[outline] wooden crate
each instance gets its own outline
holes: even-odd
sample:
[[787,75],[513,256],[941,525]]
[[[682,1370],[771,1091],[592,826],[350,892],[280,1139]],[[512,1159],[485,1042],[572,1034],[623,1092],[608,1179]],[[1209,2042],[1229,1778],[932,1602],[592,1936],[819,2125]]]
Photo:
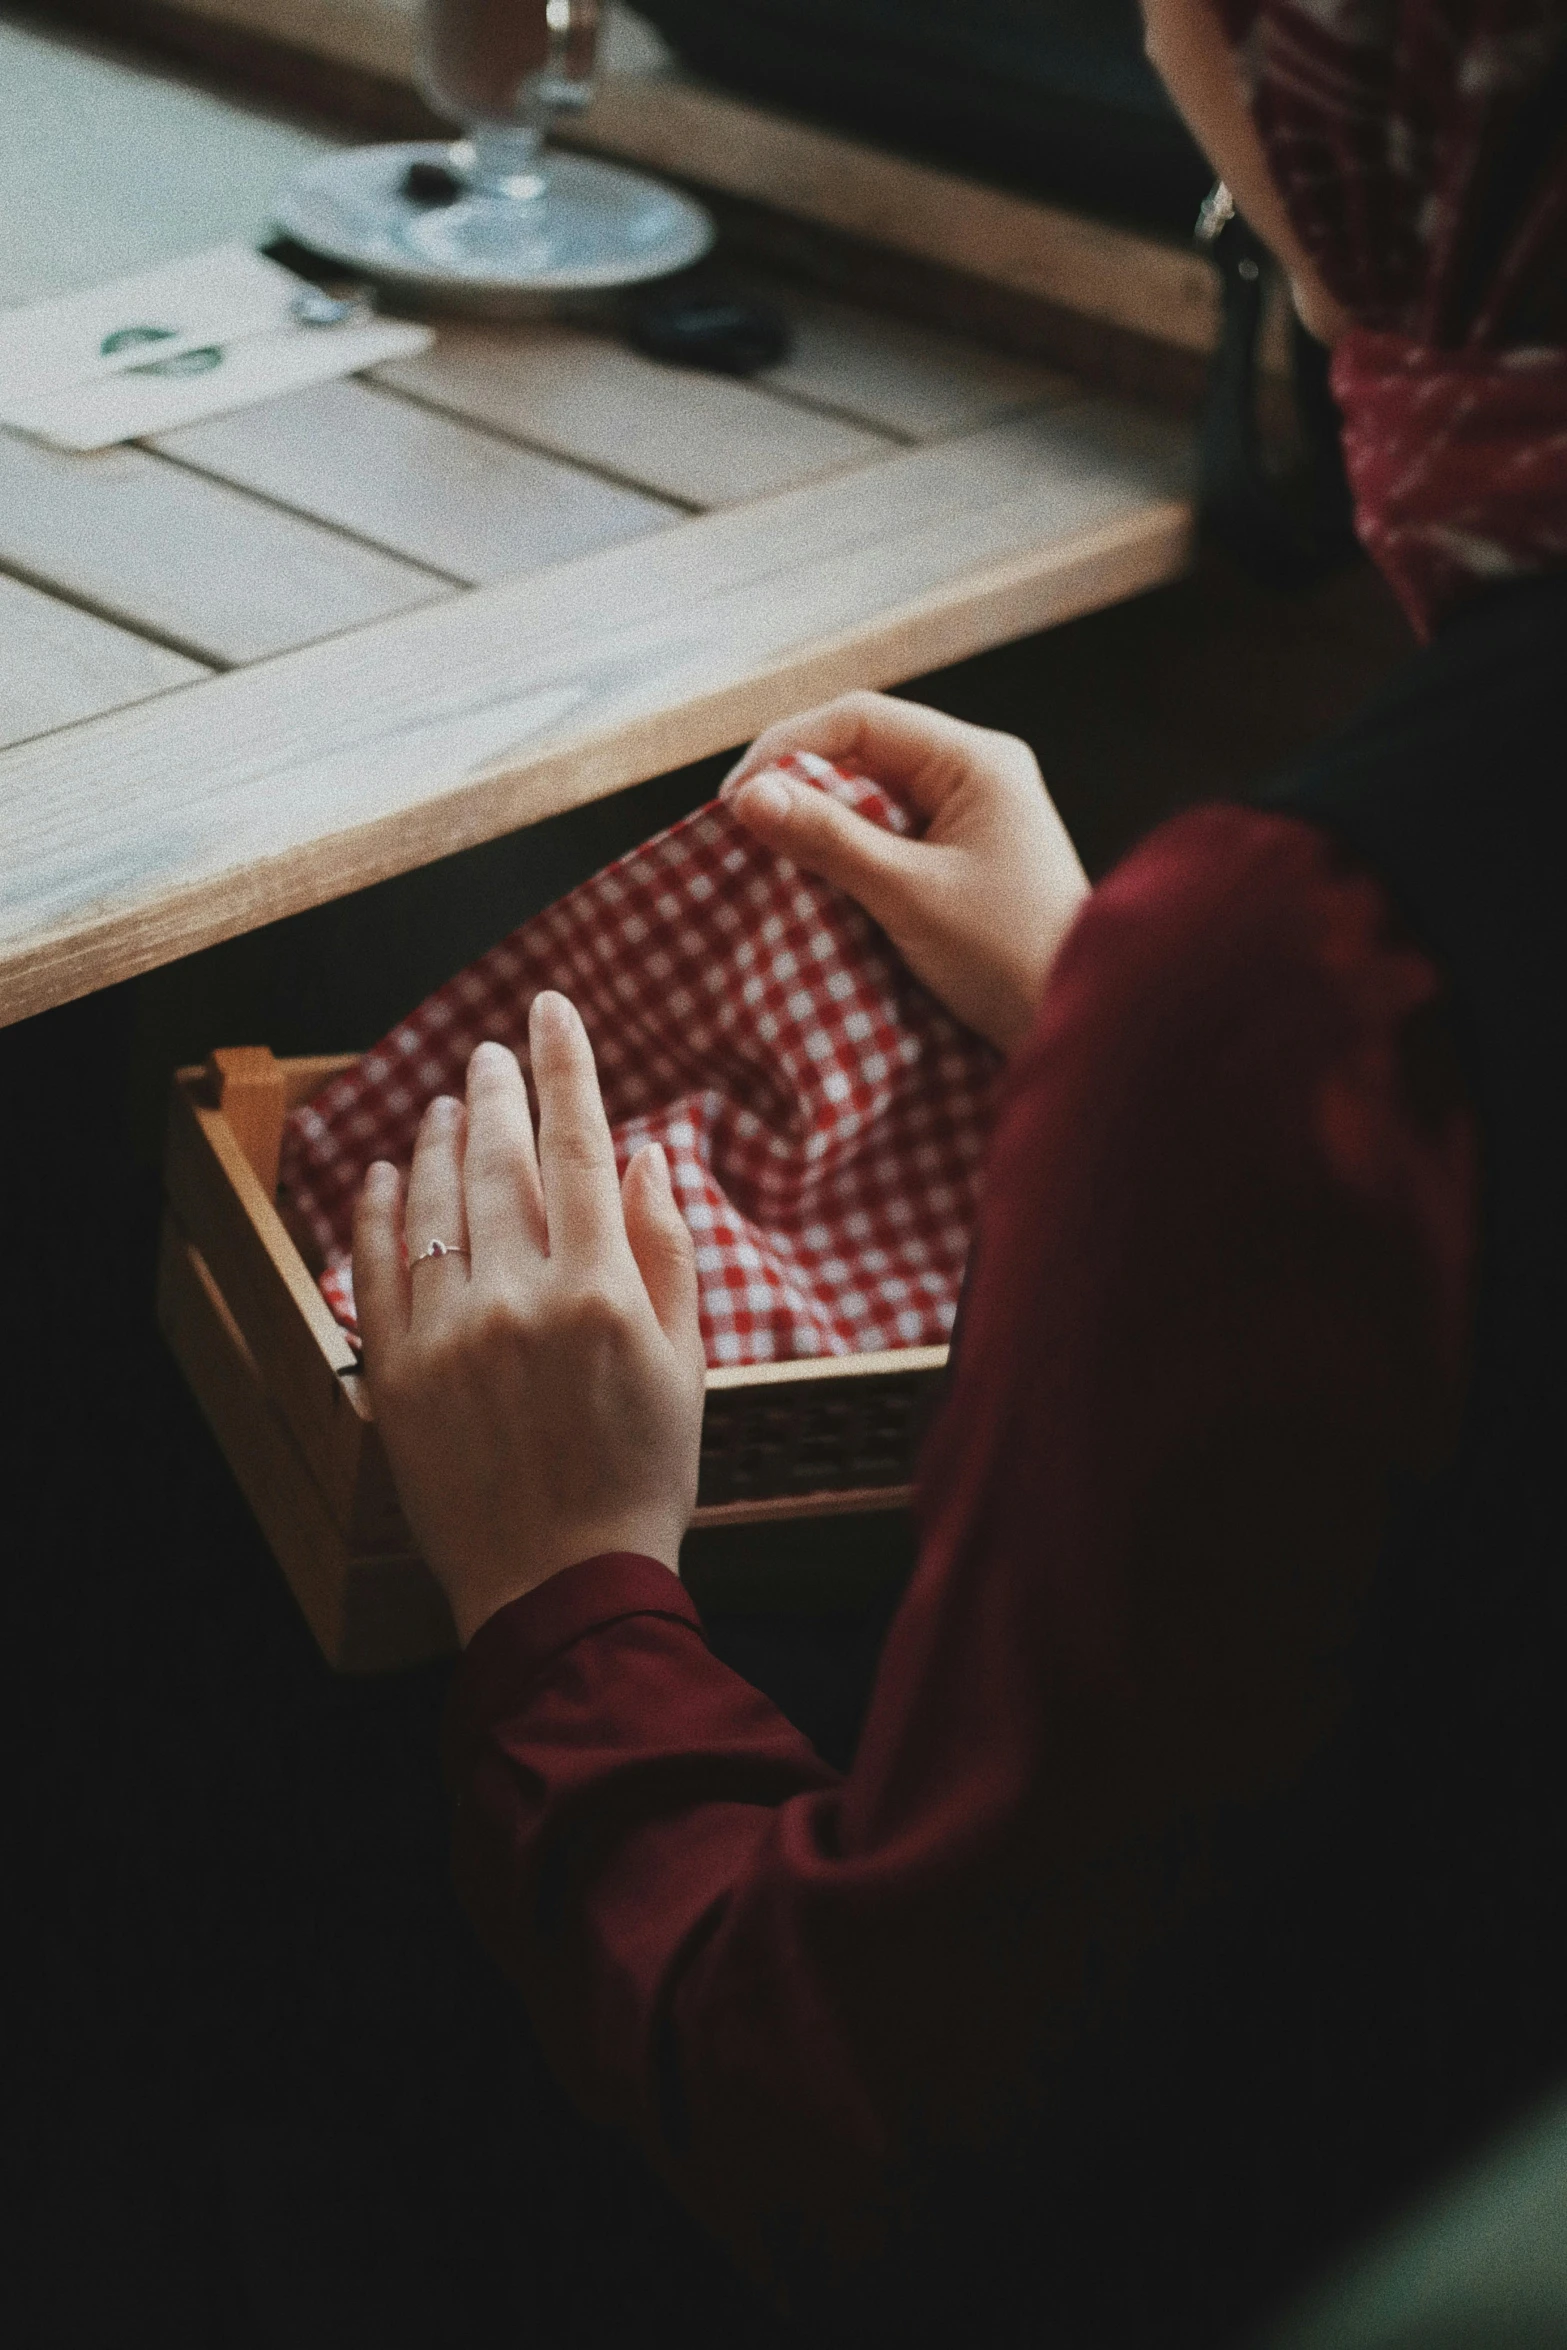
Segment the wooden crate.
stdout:
[[[327,1659],[341,1671],[372,1672],[423,1661],[455,1645],[448,1610],[403,1521],[357,1358],[276,1206],[283,1121],[352,1056],[281,1060],[262,1047],[217,1051],[206,1066],[175,1075],[166,1160],[166,1215],[157,1294],[160,1323]],[[709,1371],[696,1529],[710,1531],[784,1520],[903,1509],[909,1498],[913,1453],[947,1350],[933,1348]]]

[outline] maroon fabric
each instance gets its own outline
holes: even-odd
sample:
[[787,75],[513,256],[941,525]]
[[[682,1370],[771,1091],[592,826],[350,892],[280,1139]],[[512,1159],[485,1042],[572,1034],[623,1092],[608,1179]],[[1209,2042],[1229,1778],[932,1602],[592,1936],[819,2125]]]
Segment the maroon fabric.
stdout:
[[582,2103],[637,2135],[678,2190],[754,2264],[791,2238],[854,2254],[868,2241],[904,2148],[986,2133],[1031,2056],[1070,2045],[1089,2005],[1202,1891],[1170,1854],[1200,1849],[1203,1819],[1290,1779],[1336,1713],[1341,1655],[1380,1545],[1390,1480],[1443,1446],[1457,1406],[1473,1239],[1473,1134],[1467,1108],[1428,1051],[1436,974],[1390,934],[1379,889],[1297,821],[1221,808],[1170,824],[1096,891],[1061,955],[1038,1031],[1009,1077],[983,1205],[955,1377],[923,1465],[920,1564],[891,1631],[854,1770],[839,1781],[770,1705],[711,1656],[681,1588],[653,1561],[589,1560],[490,1620],[462,1659],[449,1726],[458,1884],[485,1940],[523,1989],[547,2049]]
[[1422,635],[1482,587],[1567,564],[1567,352],[1542,349],[1439,351],[1391,336],[1355,333],[1334,353],[1333,380],[1345,419],[1344,453],[1356,503],[1358,533]]
[[1335,353],[1333,384],[1346,418],[1346,451],[1363,539],[1423,633],[1480,587],[1567,561],[1567,0],[1218,0],[1251,88],[1253,113],[1291,219],[1325,282],[1356,322]]

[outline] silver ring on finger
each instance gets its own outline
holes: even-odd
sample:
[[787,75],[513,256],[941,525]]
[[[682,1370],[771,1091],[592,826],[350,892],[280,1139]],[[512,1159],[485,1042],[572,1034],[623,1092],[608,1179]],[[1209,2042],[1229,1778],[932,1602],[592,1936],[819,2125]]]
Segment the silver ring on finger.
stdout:
[[430,1241],[425,1248],[410,1260],[411,1266],[446,1257],[455,1257],[468,1260],[470,1256],[469,1249],[436,1238]]

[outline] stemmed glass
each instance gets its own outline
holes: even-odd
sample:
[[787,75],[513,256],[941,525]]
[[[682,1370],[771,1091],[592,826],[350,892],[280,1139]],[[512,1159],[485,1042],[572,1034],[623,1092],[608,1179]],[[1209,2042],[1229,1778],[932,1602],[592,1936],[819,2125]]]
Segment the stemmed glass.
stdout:
[[582,110],[592,95],[601,16],[600,0],[424,0],[419,65],[420,86],[437,110],[463,125],[464,136],[449,149],[450,200],[426,201],[403,225],[402,242],[431,268],[472,284],[613,285],[664,273],[699,257],[711,234],[699,210],[653,181],[592,159],[546,148],[547,135],[555,119]]

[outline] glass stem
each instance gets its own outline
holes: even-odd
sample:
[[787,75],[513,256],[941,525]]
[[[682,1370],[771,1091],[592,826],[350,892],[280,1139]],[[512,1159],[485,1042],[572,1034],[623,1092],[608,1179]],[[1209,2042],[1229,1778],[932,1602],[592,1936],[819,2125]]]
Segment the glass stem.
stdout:
[[464,173],[467,184],[476,193],[525,201],[541,198],[548,182],[542,156],[543,134],[541,127],[513,122],[488,121],[471,124],[466,140],[471,156]]

